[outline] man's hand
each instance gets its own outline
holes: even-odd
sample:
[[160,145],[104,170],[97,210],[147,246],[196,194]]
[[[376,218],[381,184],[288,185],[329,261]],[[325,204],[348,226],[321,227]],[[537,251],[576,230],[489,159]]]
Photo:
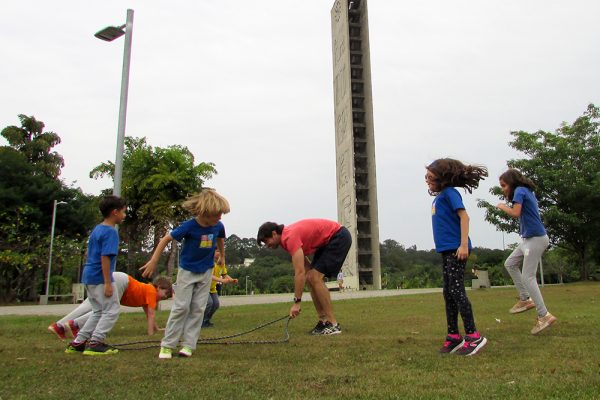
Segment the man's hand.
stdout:
[[113,288],[111,283],[109,283],[104,285],[104,293],[105,297],[112,297],[113,293]]
[[293,318],[297,317],[300,313],[301,309],[300,308],[300,304],[298,303],[294,303],[290,309],[289,317]]

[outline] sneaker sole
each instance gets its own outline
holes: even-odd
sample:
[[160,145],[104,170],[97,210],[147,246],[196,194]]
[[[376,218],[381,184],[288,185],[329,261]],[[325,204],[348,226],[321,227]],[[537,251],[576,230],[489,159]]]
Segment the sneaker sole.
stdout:
[[75,350],[67,349],[65,351],[66,354],[78,354],[83,353],[83,352]]
[[167,355],[159,354],[158,358],[161,359],[172,359],[172,355],[171,354]]
[[118,349],[111,349],[104,352],[99,352],[87,350],[86,349],[83,353],[83,355],[92,356],[101,356],[110,355],[118,353]]
[[470,353],[465,355],[466,356],[472,356],[478,353],[487,343],[487,338],[484,337],[481,343]]
[[535,308],[535,305],[530,305],[532,306],[528,306],[517,309],[510,309],[509,312],[511,314],[516,314],[524,312],[529,310]]

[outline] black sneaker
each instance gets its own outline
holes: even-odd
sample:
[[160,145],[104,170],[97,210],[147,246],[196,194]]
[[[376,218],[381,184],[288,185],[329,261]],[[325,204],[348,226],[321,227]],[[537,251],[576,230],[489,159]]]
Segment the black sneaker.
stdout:
[[69,343],[69,344],[65,351],[68,354],[83,353],[86,347],[87,343],[87,341],[79,343],[73,341]]
[[320,334],[323,335],[334,335],[341,334],[342,332],[341,327],[338,322],[334,325],[330,322],[325,322],[325,327]]
[[322,334],[323,329],[326,327],[326,323],[322,321],[319,320],[315,327],[309,332],[312,335],[318,335]]
[[450,354],[455,352],[460,349],[460,348],[464,343],[463,338],[459,336],[459,338],[454,338],[448,335],[445,340],[443,346],[439,349],[439,353],[446,354]]
[[467,356],[471,356],[477,353],[486,345],[487,341],[486,337],[480,336],[479,338],[475,338],[465,334],[463,346],[456,351],[457,355]]
[[84,355],[106,355],[118,353],[118,349],[116,349],[101,342],[89,342],[85,348],[83,352]]

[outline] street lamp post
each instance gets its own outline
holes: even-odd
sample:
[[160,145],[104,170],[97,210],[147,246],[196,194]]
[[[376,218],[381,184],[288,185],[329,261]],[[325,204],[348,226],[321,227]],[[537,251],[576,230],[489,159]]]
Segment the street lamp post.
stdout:
[[246,295],[248,295],[248,277],[250,276],[246,276],[245,289]]
[[107,27],[96,33],[95,37],[105,41],[112,41],[125,34],[121,87],[119,115],[114,177],[114,182],[113,195],[120,197],[121,193],[123,166],[124,141],[125,131],[128,93],[130,64],[131,54],[131,48],[134,10],[128,9],[126,24],[119,27]]
[[53,205],[53,210],[51,228],[51,230],[48,266],[46,280],[45,296],[40,296],[40,304],[47,304],[49,295],[49,291],[51,272],[52,260],[53,248],[53,244],[55,229],[56,216],[57,206],[59,205],[66,204],[66,202],[54,200]]

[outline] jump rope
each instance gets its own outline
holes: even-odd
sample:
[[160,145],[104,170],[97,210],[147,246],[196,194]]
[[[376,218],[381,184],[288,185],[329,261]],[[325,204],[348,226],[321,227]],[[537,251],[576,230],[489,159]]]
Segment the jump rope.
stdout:
[[[290,337],[289,330],[289,325],[292,318],[288,314],[282,317],[259,325],[254,328],[235,334],[216,337],[201,338],[196,342],[199,344],[210,344],[215,345],[220,344],[224,345],[247,344],[276,344],[289,342]],[[284,334],[281,339],[273,340],[238,340],[232,341],[228,339],[240,337],[259,330],[283,320],[287,319],[284,328]],[[121,351],[138,350],[142,350],[160,347],[160,340],[143,340],[139,341],[136,341],[113,344],[107,344],[108,346]]]

